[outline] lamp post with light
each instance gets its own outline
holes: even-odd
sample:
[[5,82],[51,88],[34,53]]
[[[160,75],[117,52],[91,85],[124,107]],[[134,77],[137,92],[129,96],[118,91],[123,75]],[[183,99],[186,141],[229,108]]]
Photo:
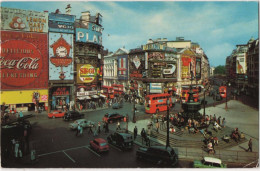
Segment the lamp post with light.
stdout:
[[225,110],[227,110],[228,109],[227,102],[228,90],[227,92],[228,86],[229,88],[231,84],[229,83],[227,83],[226,86],[226,101]]
[[169,139],[169,104],[170,106],[169,96],[167,99],[167,135],[166,144],[166,148],[170,146]]

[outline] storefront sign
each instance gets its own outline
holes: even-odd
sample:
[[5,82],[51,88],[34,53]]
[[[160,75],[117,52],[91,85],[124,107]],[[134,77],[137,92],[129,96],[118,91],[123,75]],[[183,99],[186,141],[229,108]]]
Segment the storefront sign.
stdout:
[[53,94],[51,95],[56,96],[61,96],[62,94],[62,96],[66,95],[70,95],[70,87],[56,87],[58,88],[53,88]]
[[19,31],[34,32],[47,33],[48,31],[48,13],[33,11],[19,9],[15,9],[11,8],[2,7],[0,8],[1,12],[1,30],[8,30]]
[[86,96],[97,95],[97,91],[85,91],[81,92],[77,92],[77,96]]
[[51,32],[68,33],[74,33],[74,28],[75,16],[71,15],[61,14],[50,13],[49,16],[49,31]]
[[1,85],[1,89],[16,89],[43,88],[48,88],[48,73],[45,72],[48,70],[48,60],[45,60],[48,58],[47,49],[47,34],[31,33],[15,32],[5,31],[1,31],[1,41],[2,39],[0,54],[0,67],[1,71],[0,73]]
[[89,64],[78,64],[77,67],[77,83],[91,83],[96,82],[96,78],[99,74],[100,73],[100,69],[99,68],[95,68],[95,67]]
[[133,62],[137,70],[140,66],[141,64],[139,57],[138,59],[138,56],[135,56],[133,59]]
[[73,71],[73,34],[59,33],[51,33],[50,31],[49,36],[49,80],[73,80],[73,74],[71,74]]
[[84,28],[76,28],[76,42],[89,42],[97,44],[102,45],[102,32],[103,28],[101,28],[101,27],[97,25],[92,23],[88,23],[88,29]]

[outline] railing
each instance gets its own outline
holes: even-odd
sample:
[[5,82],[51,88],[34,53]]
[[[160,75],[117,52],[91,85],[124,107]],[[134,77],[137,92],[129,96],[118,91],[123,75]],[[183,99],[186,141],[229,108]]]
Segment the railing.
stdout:
[[178,154],[179,158],[185,158],[200,159],[203,157],[213,157],[218,158],[225,162],[235,162],[246,163],[255,161],[259,159],[259,153],[257,152],[249,152],[241,151],[227,150],[221,149],[223,150],[217,150],[216,149],[215,154],[209,154],[202,149],[188,148],[174,148]]

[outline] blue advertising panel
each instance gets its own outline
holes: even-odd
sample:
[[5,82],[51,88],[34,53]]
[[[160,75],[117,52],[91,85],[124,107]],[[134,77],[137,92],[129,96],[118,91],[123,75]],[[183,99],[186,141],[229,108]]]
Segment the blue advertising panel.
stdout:
[[127,57],[129,55],[120,55],[122,56],[118,56],[118,79],[121,80],[127,80],[128,76],[128,68],[127,70],[128,66],[128,62]]
[[100,26],[92,23],[88,23],[88,28],[76,28],[76,42],[85,42],[94,43],[100,45],[102,45],[102,32],[103,28]]
[[75,17],[74,15],[70,15],[60,14],[51,13],[50,15],[49,13],[49,23],[48,21],[49,27],[49,31],[52,32],[69,33],[74,33],[74,25]]
[[49,80],[73,80],[73,55],[73,34],[59,33],[53,33],[49,32]]

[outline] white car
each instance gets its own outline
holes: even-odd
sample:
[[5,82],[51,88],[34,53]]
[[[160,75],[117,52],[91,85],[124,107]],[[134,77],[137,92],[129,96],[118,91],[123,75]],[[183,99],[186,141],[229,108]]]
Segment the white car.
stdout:
[[83,128],[92,127],[94,127],[92,126],[96,123],[92,121],[88,121],[85,119],[80,119],[78,120],[77,120],[72,123],[70,123],[69,127],[71,128],[69,129],[75,130],[73,129],[77,129],[79,123]]
[[176,68],[176,66],[172,64],[167,64],[167,65],[166,69],[163,69],[163,74],[173,74],[175,72]]

